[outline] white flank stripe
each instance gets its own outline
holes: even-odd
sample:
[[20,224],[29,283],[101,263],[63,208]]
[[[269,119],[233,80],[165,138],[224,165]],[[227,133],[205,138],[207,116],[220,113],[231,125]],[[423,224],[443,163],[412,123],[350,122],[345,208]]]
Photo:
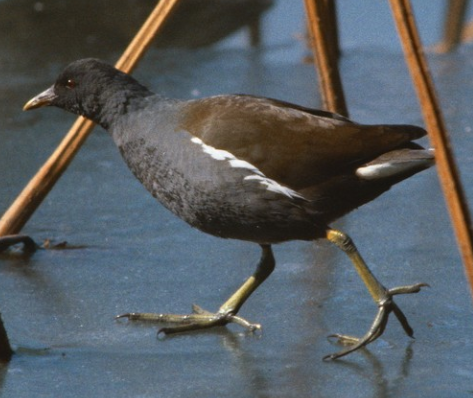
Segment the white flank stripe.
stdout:
[[248,162],[243,160],[237,159],[234,155],[229,152],[224,150],[220,150],[213,147],[205,144],[202,140],[196,137],[192,137],[191,141],[201,146],[203,151],[211,156],[214,160],[228,160],[231,167],[236,168],[242,168],[250,170],[256,174],[263,175],[260,170]]
[[191,141],[201,146],[204,152],[210,155],[213,159],[218,160],[224,160],[234,158],[232,154],[227,151],[221,150],[219,150],[213,147],[204,144],[202,140],[196,137],[192,137]]
[[244,168],[250,170],[255,173],[259,175],[263,176],[263,173],[253,165],[246,161],[234,158],[234,159],[229,160],[231,167],[238,168]]
[[283,186],[273,180],[268,178],[263,175],[251,175],[244,178],[244,180],[258,180],[262,185],[266,186],[267,190],[280,194],[282,194],[292,199],[297,198],[302,199],[306,199],[302,195],[291,189]]
[[190,140],[196,144],[200,145],[204,153],[210,155],[213,159],[221,161],[228,161],[231,167],[236,168],[241,168],[249,170],[254,174],[244,177],[244,180],[256,180],[269,191],[284,195],[292,199],[296,198],[305,199],[302,195],[291,189],[283,186],[273,180],[268,178],[257,168],[250,163],[244,160],[238,159],[228,151],[220,150],[205,144],[199,137],[194,137]]

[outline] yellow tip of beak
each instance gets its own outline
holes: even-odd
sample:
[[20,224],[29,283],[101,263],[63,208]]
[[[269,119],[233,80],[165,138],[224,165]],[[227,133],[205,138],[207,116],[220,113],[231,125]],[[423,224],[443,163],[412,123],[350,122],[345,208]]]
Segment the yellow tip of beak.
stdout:
[[53,100],[57,97],[54,91],[54,85],[43,92],[31,99],[24,105],[23,110],[25,111],[38,108],[40,107],[47,106],[51,105]]

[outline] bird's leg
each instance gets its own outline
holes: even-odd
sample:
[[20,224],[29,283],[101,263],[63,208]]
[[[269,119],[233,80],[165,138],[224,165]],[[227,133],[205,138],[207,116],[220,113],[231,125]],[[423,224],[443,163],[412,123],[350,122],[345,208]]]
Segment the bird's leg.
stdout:
[[126,318],[130,320],[135,320],[156,322],[172,324],[175,326],[162,328],[158,333],[169,334],[194,330],[204,329],[216,326],[226,325],[228,323],[235,323],[246,328],[251,331],[260,329],[260,325],[251,323],[236,315],[241,307],[255,290],[262,284],[273,271],[275,266],[275,262],[271,247],[270,245],[261,245],[262,249],[262,256],[254,274],[244,282],[242,286],[225,302],[222,305],[216,313],[211,313],[195,305],[193,307],[193,313],[188,315],[161,314],[149,313],[129,313],[117,316],[117,318]]
[[390,314],[392,311],[401,324],[404,330],[409,337],[413,337],[413,331],[403,313],[393,300],[393,296],[401,294],[409,294],[419,292],[422,287],[428,285],[424,283],[387,289],[380,283],[372,273],[361,256],[350,237],[342,232],[332,229],[328,229],[326,235],[327,239],[336,245],[346,253],[354,265],[356,270],[365,284],[373,299],[378,304],[378,312],[368,332],[361,338],[337,334],[331,336],[336,338],[342,343],[351,346],[345,350],[324,357],[325,361],[339,358],[348,354],[374,341],[384,332]]

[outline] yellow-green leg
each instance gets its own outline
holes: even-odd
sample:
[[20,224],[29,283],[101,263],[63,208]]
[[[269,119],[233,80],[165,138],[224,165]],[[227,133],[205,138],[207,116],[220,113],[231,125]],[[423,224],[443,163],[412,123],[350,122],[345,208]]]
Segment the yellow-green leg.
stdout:
[[175,326],[162,328],[159,333],[169,334],[187,331],[196,330],[225,325],[229,323],[236,323],[252,331],[260,329],[261,325],[251,323],[236,315],[241,307],[255,290],[267,279],[274,269],[275,262],[271,247],[270,245],[261,245],[262,251],[262,255],[256,271],[251,277],[246,280],[243,284],[219,309],[216,313],[211,313],[195,305],[193,307],[193,313],[188,315],[163,314],[155,313],[126,313],[115,318],[125,318],[132,320],[146,321],[172,324]]
[[338,334],[330,336],[335,337],[342,343],[350,345],[346,350],[326,356],[323,360],[330,360],[339,358],[348,354],[372,342],[380,336],[384,331],[390,314],[392,311],[401,324],[404,330],[409,337],[413,337],[413,331],[403,313],[393,300],[393,296],[401,294],[409,294],[419,292],[422,287],[429,285],[422,283],[390,289],[385,288],[376,278],[372,273],[361,256],[350,237],[342,232],[332,229],[328,229],[326,235],[327,239],[336,245],[347,254],[354,265],[356,270],[366,286],[373,299],[378,304],[378,312],[369,330],[363,337],[359,338]]

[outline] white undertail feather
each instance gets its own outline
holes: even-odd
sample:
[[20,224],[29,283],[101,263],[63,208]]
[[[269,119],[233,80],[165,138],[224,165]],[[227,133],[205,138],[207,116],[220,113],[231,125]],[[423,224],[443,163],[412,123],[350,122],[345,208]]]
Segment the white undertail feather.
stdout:
[[[371,180],[387,178],[399,174],[409,171],[411,169],[425,166],[426,168],[432,165],[434,161],[434,149],[429,149],[425,150],[401,150],[390,152],[392,153],[399,152],[399,157],[394,156],[390,159],[387,158],[386,154],[381,156],[373,161],[361,167],[356,170],[356,175],[362,179]],[[384,157],[387,161],[382,161]]]

